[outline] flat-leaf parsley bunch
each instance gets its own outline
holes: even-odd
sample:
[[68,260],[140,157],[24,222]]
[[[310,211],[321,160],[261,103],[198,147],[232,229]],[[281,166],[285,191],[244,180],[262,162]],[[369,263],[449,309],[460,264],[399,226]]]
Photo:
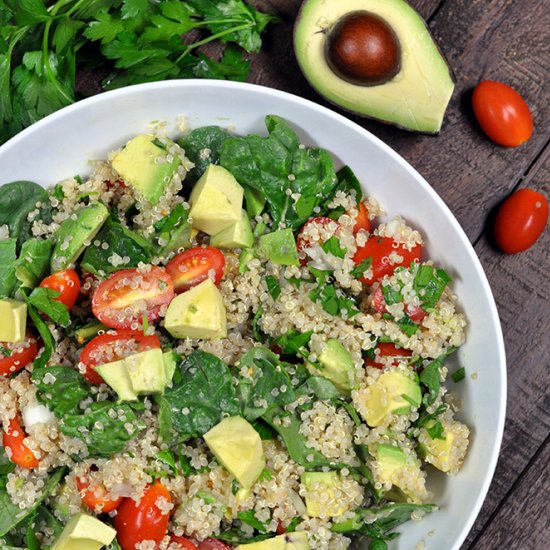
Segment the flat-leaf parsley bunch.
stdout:
[[[131,84],[175,78],[211,78],[244,81],[248,77],[249,63],[243,56],[245,52],[258,52],[261,46],[261,33],[269,23],[278,20],[276,16],[260,12],[241,0],[0,0],[0,143],[39,119],[75,101],[75,76],[77,69],[109,62],[113,70],[102,83],[103,89],[111,89]],[[198,51],[199,47],[215,39],[227,45],[220,60],[213,59]]]

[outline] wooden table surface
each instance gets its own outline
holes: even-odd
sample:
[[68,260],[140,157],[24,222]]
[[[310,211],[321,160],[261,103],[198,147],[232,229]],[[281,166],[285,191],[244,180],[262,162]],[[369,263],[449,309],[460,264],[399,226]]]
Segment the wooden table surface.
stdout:
[[[361,118],[345,115],[389,144],[420,172],[450,207],[473,244],[488,277],[498,308],[506,345],[508,369],[508,400],[505,431],[498,466],[485,503],[462,549],[550,550],[550,414],[550,305],[549,301],[550,253],[550,232],[548,228],[533,248],[518,255],[504,255],[496,249],[491,238],[491,220],[496,207],[514,190],[525,187],[535,188],[550,197],[550,105],[548,77],[550,73],[550,0],[410,0],[425,19],[456,75],[457,83],[441,133],[437,137],[416,135]],[[338,110],[322,99],[309,85],[299,70],[293,54],[292,30],[301,0],[253,0],[252,4],[266,11],[279,14],[284,21],[265,32],[262,53],[252,57],[251,82],[287,91]],[[495,145],[484,136],[473,118],[470,102],[471,89],[483,79],[495,79],[511,85],[521,92],[532,110],[535,126],[533,137],[519,148],[507,149]]]

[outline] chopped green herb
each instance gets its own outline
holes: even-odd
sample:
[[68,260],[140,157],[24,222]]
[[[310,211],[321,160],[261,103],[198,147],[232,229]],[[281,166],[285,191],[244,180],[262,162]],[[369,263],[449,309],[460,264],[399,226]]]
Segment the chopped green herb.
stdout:
[[167,145],[157,138],[155,138],[150,142],[163,150],[167,150]]
[[466,368],[462,367],[458,369],[451,375],[451,376],[454,382],[457,383],[461,381],[465,378],[465,369]]
[[344,258],[346,253],[346,249],[341,247],[339,239],[338,240],[335,236],[331,237],[325,242],[321,246],[322,250],[338,258]]
[[348,297],[342,292],[337,290],[335,286],[328,284],[312,290],[309,294],[310,299],[315,302],[319,302],[324,310],[331,315],[341,317],[344,312],[349,320],[351,318],[359,313],[356,303],[353,299]]
[[273,300],[277,300],[281,293],[281,288],[278,281],[275,277],[271,275],[267,275],[265,278],[269,293],[273,299]]
[[12,351],[5,347],[1,346],[0,347],[0,355],[1,355],[5,357],[9,357],[12,355]]
[[442,425],[440,421],[436,420],[433,425],[425,428],[427,432],[432,439],[440,439],[445,440],[444,430]]
[[369,257],[359,263],[350,273],[351,277],[358,278],[363,277],[364,273],[371,267],[372,263],[372,257]]

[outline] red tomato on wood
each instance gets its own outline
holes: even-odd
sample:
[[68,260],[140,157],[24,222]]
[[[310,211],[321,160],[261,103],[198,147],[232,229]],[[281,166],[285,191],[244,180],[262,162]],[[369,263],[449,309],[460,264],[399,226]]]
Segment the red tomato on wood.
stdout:
[[171,548],[177,548],[178,546],[183,550],[197,550],[197,546],[190,541],[186,538],[180,536],[172,535],[170,539]]
[[219,283],[224,275],[225,263],[225,256],[221,251],[213,247],[194,247],[183,252],[174,257],[166,266],[166,270],[173,281],[176,293],[181,293],[199,284],[211,276],[215,284]]
[[98,385],[102,383],[103,379],[94,369],[95,366],[119,360],[130,355],[152,349],[161,348],[161,343],[157,336],[153,335],[147,336],[138,331],[121,329],[116,331],[111,331],[94,337],[83,349],[80,356],[80,361],[84,364],[86,368],[84,376],[90,383]]
[[57,272],[47,277],[38,285],[43,288],[47,288],[56,291],[61,294],[53,299],[64,304],[68,308],[69,312],[73,307],[79,295],[81,286],[79,277],[74,269],[69,269]]
[[89,482],[84,479],[77,477],[76,482],[77,488],[84,503],[93,511],[97,513],[108,513],[118,508],[121,503],[122,503],[123,497],[112,499],[107,495],[107,492],[103,484],[95,485],[90,485]]
[[495,236],[498,246],[506,253],[511,254],[520,252],[528,249],[535,243],[543,232],[548,220],[549,212],[547,198],[540,193],[531,189],[522,189],[513,193],[500,207],[495,222]]
[[5,351],[0,350],[0,376],[7,376],[19,371],[34,360],[38,353],[38,343],[36,338],[29,332],[27,332],[25,340],[19,343],[0,343],[0,347]]
[[159,267],[153,266],[146,272],[142,272],[135,269],[128,269],[115,272],[105,281],[101,283],[95,292],[92,299],[92,310],[98,320],[111,328],[120,329],[138,328],[137,326],[142,320],[145,315],[150,323],[159,319],[161,309],[168,306],[174,296],[174,286],[171,278],[165,270]]
[[117,532],[117,538],[122,550],[135,550],[136,545],[146,540],[151,540],[159,544],[167,533],[170,513],[159,508],[159,502],[169,504],[171,500],[170,495],[166,487],[161,482],[156,482],[152,485],[148,485],[138,505],[132,498],[124,498],[118,509],[114,522],[114,526]]
[[9,422],[8,427],[4,426],[3,437],[3,446],[10,461],[23,468],[29,469],[33,469],[37,467],[39,462],[29,447],[25,446],[24,439],[28,436],[21,427],[17,419],[13,418]]
[[[389,342],[387,343],[379,343],[376,349],[378,349],[380,353],[380,356],[385,357],[389,356],[398,358],[399,357],[408,357],[412,356],[412,351],[397,346],[393,343]],[[384,364],[378,361],[371,359],[367,358],[365,363],[369,366],[381,369],[384,368]],[[396,365],[397,361],[396,360],[392,362],[392,365]]]
[[501,146],[514,147],[526,142],[531,136],[533,131],[533,120],[528,106],[520,94],[510,87],[500,82],[486,80],[477,85],[473,93],[472,99],[474,113],[480,125],[489,138]]
[[[373,259],[371,264],[372,276],[368,278],[364,277],[360,279],[363,283],[371,284],[386,275],[391,275],[397,267],[401,266],[408,267],[414,261],[418,261],[421,255],[422,249],[421,245],[417,244],[409,250],[401,244],[391,238],[387,237],[373,236],[369,238],[364,246],[358,249],[354,257],[354,263],[358,265],[369,257]],[[399,262],[392,264],[389,257],[392,252],[396,252],[403,259]]]

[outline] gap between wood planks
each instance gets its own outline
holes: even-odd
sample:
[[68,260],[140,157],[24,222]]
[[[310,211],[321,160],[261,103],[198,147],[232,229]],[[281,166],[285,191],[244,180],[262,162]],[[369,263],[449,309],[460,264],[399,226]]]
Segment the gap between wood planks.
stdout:
[[476,536],[469,546],[468,550],[472,549],[473,550],[478,542],[483,536],[487,528],[496,518],[522,482],[530,470],[534,465],[550,441],[550,433],[535,452],[523,470],[513,483],[485,522]]

